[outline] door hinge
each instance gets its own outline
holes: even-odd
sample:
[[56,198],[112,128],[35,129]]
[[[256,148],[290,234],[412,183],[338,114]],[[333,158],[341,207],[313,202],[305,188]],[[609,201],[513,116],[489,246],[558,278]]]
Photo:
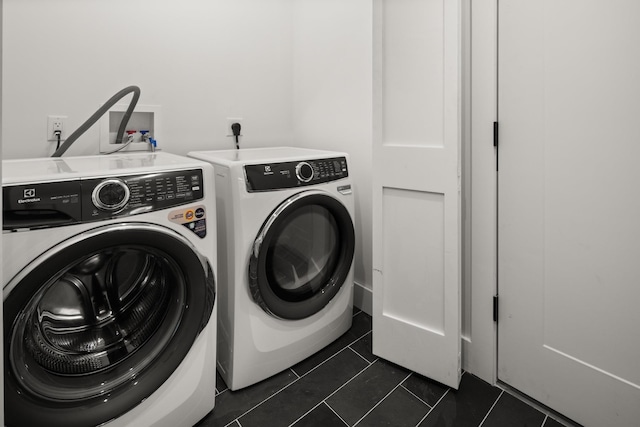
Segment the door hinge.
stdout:
[[499,155],[498,151],[499,140],[499,136],[498,121],[494,121],[493,124],[493,145],[496,149],[496,171],[499,171]]
[[496,322],[498,321],[498,295],[495,295],[493,298],[493,321]]

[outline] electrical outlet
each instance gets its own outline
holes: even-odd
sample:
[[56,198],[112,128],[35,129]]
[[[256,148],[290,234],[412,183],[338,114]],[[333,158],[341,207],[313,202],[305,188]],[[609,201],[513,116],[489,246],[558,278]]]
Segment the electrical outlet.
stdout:
[[47,141],[57,141],[58,139],[55,131],[60,131],[60,140],[65,140],[66,138],[65,127],[67,116],[57,116],[49,115],[47,123]]
[[227,118],[226,121],[226,136],[229,137],[234,137],[233,132],[231,126],[235,123],[239,123],[241,126],[240,136],[241,134],[242,136],[244,127],[243,122],[243,118]]

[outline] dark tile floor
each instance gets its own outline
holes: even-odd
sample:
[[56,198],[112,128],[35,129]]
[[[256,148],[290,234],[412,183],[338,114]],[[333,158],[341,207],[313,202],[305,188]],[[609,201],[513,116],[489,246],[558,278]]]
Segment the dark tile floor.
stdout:
[[458,392],[375,356],[371,353],[371,317],[357,309],[351,329],[331,345],[291,368],[253,386],[232,393],[218,375],[215,410],[199,423],[197,427],[289,427],[333,427],[358,426],[365,427],[382,426],[405,427],[563,427],[561,423],[504,391],[487,383],[468,373],[464,373]]

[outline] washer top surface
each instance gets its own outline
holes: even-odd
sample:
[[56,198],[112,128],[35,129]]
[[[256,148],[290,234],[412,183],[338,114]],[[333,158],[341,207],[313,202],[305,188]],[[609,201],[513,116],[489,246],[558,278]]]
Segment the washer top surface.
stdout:
[[3,185],[27,182],[62,180],[92,176],[106,176],[125,173],[143,173],[147,171],[175,169],[187,169],[202,166],[199,161],[182,156],[162,152],[146,153],[128,153],[105,155],[47,158],[41,158],[10,160],[2,160],[2,179]]
[[229,165],[251,163],[288,161],[303,160],[318,158],[335,157],[344,156],[346,153],[293,147],[272,147],[270,148],[242,149],[236,150],[222,150],[200,151],[189,152],[188,155],[192,157],[214,163]]

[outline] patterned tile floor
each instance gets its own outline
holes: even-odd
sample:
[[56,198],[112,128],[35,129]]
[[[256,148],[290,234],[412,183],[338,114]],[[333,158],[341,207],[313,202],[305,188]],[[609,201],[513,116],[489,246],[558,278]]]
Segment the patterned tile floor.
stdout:
[[375,356],[371,353],[371,317],[356,309],[351,329],[331,345],[291,368],[253,386],[233,392],[228,389],[219,375],[215,409],[196,426],[201,427],[340,427],[351,426],[368,427],[379,426],[408,427],[558,427],[565,425],[499,388],[492,386],[469,373],[464,374],[458,392]]

